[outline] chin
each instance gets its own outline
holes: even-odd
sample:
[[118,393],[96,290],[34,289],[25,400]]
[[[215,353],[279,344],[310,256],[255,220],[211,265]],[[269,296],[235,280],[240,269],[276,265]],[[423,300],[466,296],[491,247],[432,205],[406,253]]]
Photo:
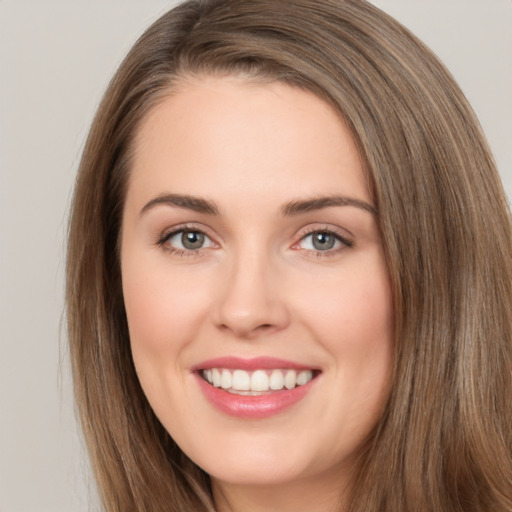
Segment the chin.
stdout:
[[308,472],[299,465],[295,465],[292,461],[286,461],[283,465],[283,461],[273,461],[270,463],[263,463],[247,458],[246,460],[237,464],[215,463],[207,471],[213,480],[233,485],[254,486],[260,486],[281,485],[294,482],[308,476]]

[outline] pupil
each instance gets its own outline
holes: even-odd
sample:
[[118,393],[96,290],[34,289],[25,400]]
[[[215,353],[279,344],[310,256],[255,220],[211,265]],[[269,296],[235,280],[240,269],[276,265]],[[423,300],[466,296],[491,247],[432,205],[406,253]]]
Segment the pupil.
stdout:
[[204,234],[198,232],[190,231],[185,231],[182,236],[182,242],[183,246],[187,249],[198,249],[203,245],[204,241]]
[[328,233],[316,233],[313,237],[313,246],[318,250],[325,250],[332,249],[335,243],[334,237]]

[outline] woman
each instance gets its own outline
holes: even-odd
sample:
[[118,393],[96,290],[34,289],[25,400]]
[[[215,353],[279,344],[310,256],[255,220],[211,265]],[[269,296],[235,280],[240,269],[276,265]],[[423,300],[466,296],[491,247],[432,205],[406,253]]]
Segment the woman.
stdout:
[[78,174],[70,228],[67,283],[68,323],[77,405],[106,511],[230,510],[451,511],[512,511],[512,418],[508,411],[512,392],[511,223],[506,200],[490,154],[473,112],[448,72],[412,34],[376,8],[362,1],[211,0],[186,2],[162,17],[139,39],[112,80],[92,126]]

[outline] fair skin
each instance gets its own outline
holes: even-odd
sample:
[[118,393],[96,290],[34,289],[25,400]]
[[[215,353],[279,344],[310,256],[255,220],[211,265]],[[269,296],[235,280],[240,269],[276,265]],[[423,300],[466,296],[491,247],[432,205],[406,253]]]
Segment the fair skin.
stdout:
[[[239,77],[198,77],[185,80],[145,118],[137,135],[124,212],[121,242],[122,279],[133,357],[142,388],[160,421],[185,453],[210,475],[218,511],[328,511],[336,509],[362,443],[375,425],[387,397],[393,350],[391,291],[373,203],[357,151],[346,126],[328,105],[312,94],[280,83],[262,84]],[[250,377],[258,370],[266,384],[274,372],[281,390],[242,391],[206,381],[215,371],[233,376],[237,366]],[[304,388],[297,380],[289,389],[278,379],[290,372],[306,376]]]

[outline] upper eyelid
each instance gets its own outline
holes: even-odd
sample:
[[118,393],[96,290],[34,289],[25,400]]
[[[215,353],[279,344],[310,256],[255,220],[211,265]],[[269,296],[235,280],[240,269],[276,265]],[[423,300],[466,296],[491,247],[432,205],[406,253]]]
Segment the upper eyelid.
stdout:
[[351,232],[346,229],[329,225],[320,224],[313,226],[310,224],[298,230],[297,235],[300,239],[313,233],[325,232],[330,233],[341,238],[341,239],[353,242],[354,236]]
[[[338,227],[321,224],[313,225],[309,224],[296,231],[295,240],[292,244],[292,246],[296,245],[306,237],[316,233],[326,232],[331,234],[337,238],[347,246],[353,247],[354,243],[353,236],[348,230]],[[183,223],[163,230],[158,237],[157,244],[161,245],[177,234],[184,231],[196,231],[202,233],[206,236],[214,243],[220,245],[222,240],[219,243],[220,237],[213,233],[211,229],[203,225],[194,223]]]
[[186,224],[177,225],[163,230],[158,238],[162,239],[166,239],[179,233],[185,231],[200,232],[212,239],[216,238],[211,234],[211,230],[203,226],[199,227],[199,226],[193,224],[185,223]]
[[218,245],[218,242],[208,233],[206,229],[199,228],[186,224],[182,225],[178,225],[164,230],[158,235],[154,244],[155,247],[170,251],[179,253],[188,254],[197,253],[206,248],[190,249],[183,249],[177,248],[168,243],[171,238],[184,231],[195,231],[204,234],[213,244]]
[[[354,242],[346,237],[342,236],[337,233],[332,231],[322,230],[315,230],[306,234],[299,239],[300,240],[292,245],[297,245],[305,239],[315,233],[327,233],[333,236],[346,248],[351,248],[354,246]],[[324,252],[329,252],[337,249],[331,249]]]
[[163,231],[156,241],[155,246],[160,249],[162,249],[167,252],[183,256],[199,255],[203,250],[212,248],[210,247],[202,247],[195,249],[180,248],[168,243],[170,239],[176,236],[180,233],[188,231],[193,232],[198,232],[204,234],[214,245],[218,245],[218,242],[207,233],[205,229],[201,229],[194,226],[186,225],[179,226],[176,226]]

